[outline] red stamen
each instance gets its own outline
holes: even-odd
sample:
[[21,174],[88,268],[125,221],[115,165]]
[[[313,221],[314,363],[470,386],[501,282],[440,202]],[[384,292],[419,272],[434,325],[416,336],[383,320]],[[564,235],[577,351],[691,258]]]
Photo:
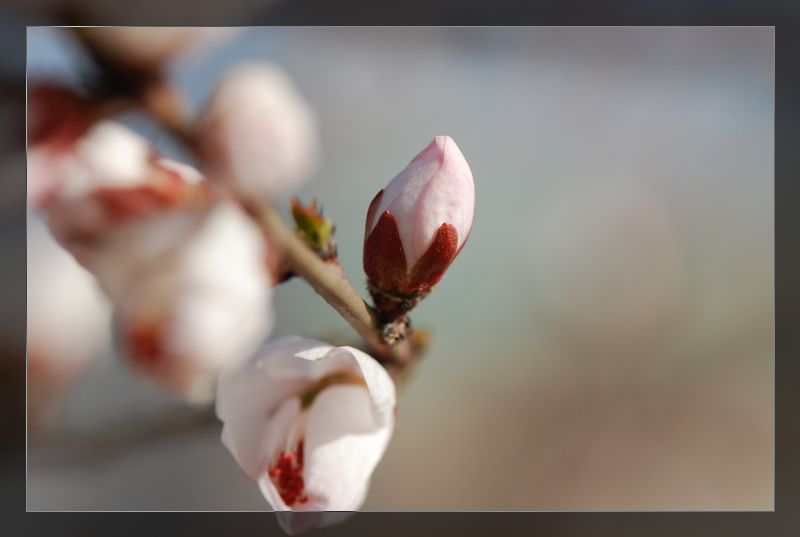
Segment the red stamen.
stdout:
[[269,468],[268,475],[277,489],[281,497],[287,506],[291,507],[297,504],[302,504],[308,502],[308,497],[304,489],[304,480],[302,476],[303,466],[303,450],[304,442],[301,440],[298,444],[296,452],[285,452],[281,453],[276,463]]

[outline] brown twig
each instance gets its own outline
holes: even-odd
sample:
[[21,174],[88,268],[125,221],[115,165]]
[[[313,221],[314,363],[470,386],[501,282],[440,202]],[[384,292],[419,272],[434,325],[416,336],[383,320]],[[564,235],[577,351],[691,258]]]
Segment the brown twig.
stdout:
[[380,361],[397,365],[411,363],[414,359],[414,351],[407,339],[394,345],[387,344],[382,335],[382,328],[373,311],[348,281],[340,265],[333,263],[326,263],[301,239],[297,236],[274,207],[266,203],[256,203],[251,201],[244,204],[246,212],[252,217],[272,243],[281,253],[289,268],[308,283],[318,294],[342,316],[366,342]]

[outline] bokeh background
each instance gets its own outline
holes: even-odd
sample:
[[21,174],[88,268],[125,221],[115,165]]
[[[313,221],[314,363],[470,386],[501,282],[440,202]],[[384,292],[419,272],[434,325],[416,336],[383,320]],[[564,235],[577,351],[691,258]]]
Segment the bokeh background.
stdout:
[[[772,509],[774,484],[773,29],[760,28],[257,28],[239,31],[179,59],[169,75],[195,106],[200,107],[227,66],[247,58],[274,61],[287,69],[318,114],[322,128],[323,168],[299,195],[318,198],[337,223],[340,261],[356,286],[365,284],[360,264],[364,214],[370,199],[436,134],[452,135],[471,165],[477,188],[477,214],[470,241],[434,294],[415,310],[413,322],[435,332],[430,354],[402,392],[395,438],[373,477],[366,510],[695,509]],[[28,509],[266,509],[266,503],[219,441],[220,425],[207,409],[192,409],[133,372],[109,344],[28,446]],[[297,333],[312,337],[349,338],[351,329],[301,281],[292,281],[277,290],[275,336]],[[28,75],[75,78],[86,60],[64,29],[29,28]],[[165,134],[139,116],[125,118],[165,152],[183,155]]]

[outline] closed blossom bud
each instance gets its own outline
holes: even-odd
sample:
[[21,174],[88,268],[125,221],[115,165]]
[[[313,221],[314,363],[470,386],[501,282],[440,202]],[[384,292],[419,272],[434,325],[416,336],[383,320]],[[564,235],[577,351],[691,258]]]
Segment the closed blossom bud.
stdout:
[[211,399],[217,376],[224,366],[246,358],[258,344],[267,337],[272,326],[271,301],[272,283],[264,263],[265,245],[261,233],[239,207],[229,202],[222,202],[215,207],[199,229],[158,264],[139,274],[139,278],[128,286],[127,293],[117,305],[117,330],[132,362],[160,382],[183,395],[188,401],[204,403]]
[[469,236],[474,215],[475,195],[472,173],[464,157],[452,139],[447,136],[438,136],[372,200],[367,214],[363,261],[370,291],[383,320],[393,320],[407,312],[432,289],[458,254]]
[[[220,378],[217,393],[217,415],[223,423],[222,440],[246,474],[258,483],[264,497],[276,511],[354,511],[363,504],[371,475],[386,449],[394,427],[395,393],[394,384],[386,371],[371,356],[351,347],[336,347],[313,340],[291,337],[269,343],[242,366],[226,370]],[[288,522],[299,529],[315,520],[299,518]]]
[[312,175],[316,168],[318,149],[318,128],[314,113],[296,89],[287,74],[277,66],[261,63],[246,63],[235,67],[222,77],[205,110],[201,130],[201,149],[210,177],[225,182],[244,198],[264,199],[283,195],[293,190]]

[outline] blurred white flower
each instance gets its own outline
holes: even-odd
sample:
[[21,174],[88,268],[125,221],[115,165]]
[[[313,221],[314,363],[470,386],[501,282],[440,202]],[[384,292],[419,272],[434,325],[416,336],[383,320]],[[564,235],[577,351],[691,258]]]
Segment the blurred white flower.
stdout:
[[81,264],[92,272],[112,298],[117,297],[128,282],[139,277],[140,273],[192,233],[205,217],[212,198],[205,181],[199,172],[190,166],[157,155],[146,140],[126,127],[112,121],[101,121],[93,126],[67,149],[56,153],[33,152],[30,159],[39,159],[37,166],[29,163],[29,174],[47,174],[48,195],[39,199],[39,206],[45,213],[54,236]]
[[243,357],[267,336],[271,328],[271,279],[266,245],[259,230],[232,201],[216,201],[203,176],[192,166],[158,156],[146,140],[120,124],[105,120],[94,125],[68,149],[52,157],[53,188],[41,205],[55,236],[83,266],[92,272],[117,308],[119,334],[132,360],[153,376],[192,402],[207,402],[213,393],[215,378],[224,365]]
[[288,75],[279,67],[265,63],[244,63],[233,68],[222,77],[204,112],[201,136],[201,145],[210,178],[229,183],[241,196],[258,199],[281,196],[294,190],[314,173],[317,165],[319,149],[319,135],[315,114],[296,89]]
[[[336,347],[317,341],[295,337],[289,337],[269,343],[244,365],[224,371],[220,378],[217,395],[217,414],[224,424],[222,440],[247,475],[257,481],[264,496],[276,511],[354,511],[363,504],[371,475],[386,449],[394,427],[395,393],[394,384],[385,369],[368,355],[352,347]],[[315,521],[299,518],[281,520],[298,530]]]
[[212,211],[197,230],[170,254],[129,282],[117,303],[119,334],[132,361],[157,380],[180,393],[190,402],[206,403],[212,398],[217,376],[224,366],[245,358],[268,336],[273,322],[271,309],[272,283],[267,267],[265,243],[259,230],[237,206],[230,202],[221,202]]
[[110,305],[103,296],[92,276],[77,264],[74,259],[55,242],[41,219],[29,213],[27,236],[27,326],[28,396],[30,422],[35,425],[50,415],[67,390],[90,363],[101,356],[104,351],[110,352]]

